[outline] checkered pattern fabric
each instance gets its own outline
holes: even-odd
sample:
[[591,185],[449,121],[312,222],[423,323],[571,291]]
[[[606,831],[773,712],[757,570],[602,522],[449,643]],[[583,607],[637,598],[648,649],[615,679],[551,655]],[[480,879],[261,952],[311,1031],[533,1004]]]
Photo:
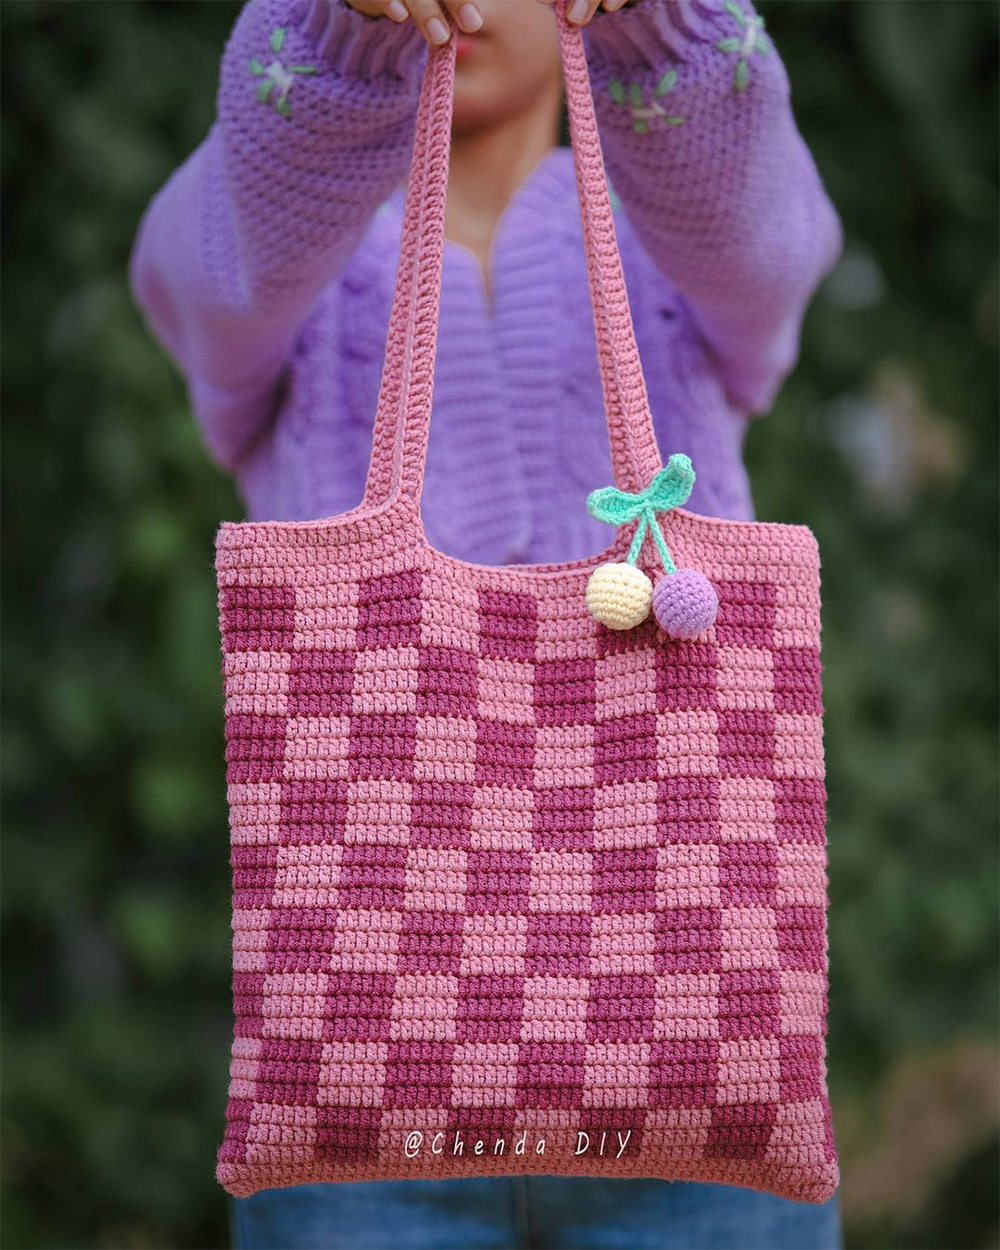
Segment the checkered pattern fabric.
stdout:
[[[826,862],[817,545],[806,527],[715,521],[679,511],[668,518],[669,540],[684,565],[703,569],[720,592],[719,619],[700,641],[672,642],[652,622],[622,634],[595,623],[585,608],[586,569],[549,573],[468,567],[404,539],[358,533],[359,523],[223,525],[218,542],[232,848],[236,1029],[228,1126],[217,1175],[232,1193],[307,1181],[532,1172],[667,1177],[744,1184],[812,1202],[830,1197],[838,1177],[825,1084]],[[406,1141],[421,1132],[424,1148],[408,1159]],[[594,1154],[602,1133],[616,1143],[613,1153]],[[619,1158],[615,1134],[632,1132]],[[526,1130],[525,1154],[512,1152]]]

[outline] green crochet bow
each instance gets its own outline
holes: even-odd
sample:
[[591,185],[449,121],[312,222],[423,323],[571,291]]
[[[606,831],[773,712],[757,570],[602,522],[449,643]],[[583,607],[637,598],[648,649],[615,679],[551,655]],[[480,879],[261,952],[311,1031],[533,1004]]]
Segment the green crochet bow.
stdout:
[[683,505],[689,497],[695,481],[695,474],[690,458],[681,452],[670,456],[667,465],[658,472],[646,488],[636,493],[629,493],[612,486],[596,489],[587,498],[587,511],[596,519],[619,527],[639,517],[639,521],[626,560],[629,565],[635,565],[647,529],[651,532],[667,574],[674,573],[676,569],[656,518],[656,513],[664,512]]

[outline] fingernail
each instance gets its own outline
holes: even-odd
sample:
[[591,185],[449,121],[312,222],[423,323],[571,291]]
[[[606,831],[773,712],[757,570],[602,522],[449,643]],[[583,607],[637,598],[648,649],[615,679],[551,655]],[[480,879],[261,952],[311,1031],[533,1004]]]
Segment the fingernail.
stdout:
[[625,2],[625,0],[605,0],[604,6],[606,11],[613,12],[621,8]]
[[448,27],[440,18],[434,17],[429,20],[426,27],[426,33],[429,40],[436,45],[442,45],[446,43],[450,37]]
[[574,0],[567,14],[568,20],[575,23],[579,23],[583,22],[586,16],[588,8],[588,0]]
[[459,10],[457,16],[459,24],[464,31],[471,33],[479,30],[483,24],[483,17],[474,3],[466,3]]
[[401,0],[391,0],[387,7],[387,13],[390,18],[397,22],[403,22],[408,16],[408,12]]

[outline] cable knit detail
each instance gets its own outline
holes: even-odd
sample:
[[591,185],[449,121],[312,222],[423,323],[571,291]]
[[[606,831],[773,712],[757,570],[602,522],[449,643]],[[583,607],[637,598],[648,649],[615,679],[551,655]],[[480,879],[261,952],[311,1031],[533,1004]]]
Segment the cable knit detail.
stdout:
[[[339,0],[251,0],[239,14],[222,59],[216,120],[204,141],[155,197],[140,225],[129,271],[135,298],[187,379],[194,412],[213,458],[236,476],[252,519],[314,519],[343,511],[361,498],[378,387],[425,44],[413,24],[366,18]],[[689,454],[699,469],[690,509],[736,520],[753,516],[741,448],[744,414],[765,409],[795,358],[802,311],[839,245],[839,227],[790,112],[787,81],[777,53],[755,58],[746,90],[733,91],[734,58],[715,48],[737,25],[720,1],[640,0],[627,10],[595,16],[584,35],[609,176],[621,203],[616,225],[659,446]],[[570,152],[558,149],[544,158],[507,205],[493,245],[493,299],[486,301],[477,261],[464,247],[446,244],[438,358],[424,506],[426,528],[435,548],[482,564],[577,559],[603,550],[607,529],[585,513],[586,493],[607,480],[610,463]],[[249,60],[264,58],[275,29],[284,28],[281,63],[317,67],[291,90],[291,120],[259,102]],[[638,134],[632,112],[609,94],[610,81],[640,85],[647,102],[667,75],[670,89],[657,99],[683,126],[656,117]],[[542,506],[556,491],[560,507]]]

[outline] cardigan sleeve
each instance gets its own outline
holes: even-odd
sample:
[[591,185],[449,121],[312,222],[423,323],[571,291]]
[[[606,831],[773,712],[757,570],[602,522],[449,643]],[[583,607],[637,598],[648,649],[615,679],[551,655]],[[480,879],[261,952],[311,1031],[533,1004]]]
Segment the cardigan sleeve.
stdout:
[[613,14],[599,13],[586,28],[588,59],[610,182],[652,261],[677,290],[716,363],[733,407],[749,415],[766,410],[797,357],[803,313],[820,279],[832,266],[842,245],[840,224],[793,118],[788,79],[779,56],[749,0],[637,0],[633,6]]
[[236,471],[272,418],[295,339],[321,291],[346,263],[378,206],[407,174],[426,45],[411,21],[401,25],[365,17],[337,0],[250,0],[238,17],[222,57],[215,119],[206,138],[157,193],[143,216],[132,251],[129,274],[133,295],[149,324],[186,377],[192,405],[210,452],[225,469]]

